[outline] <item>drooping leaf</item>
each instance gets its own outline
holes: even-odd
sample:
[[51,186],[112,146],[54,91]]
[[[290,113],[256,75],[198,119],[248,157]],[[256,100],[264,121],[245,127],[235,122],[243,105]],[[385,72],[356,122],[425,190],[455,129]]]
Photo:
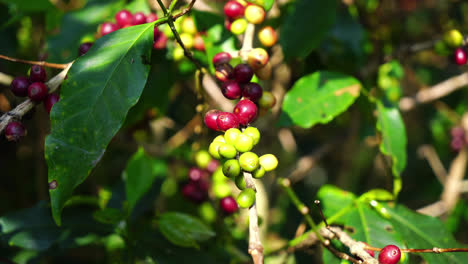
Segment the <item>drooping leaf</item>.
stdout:
[[60,213],[66,200],[70,197],[74,188],[86,179],[92,169],[102,157],[109,142],[119,129],[124,121],[128,111],[138,100],[146,83],[150,66],[146,64],[151,54],[154,24],[152,23],[122,29],[100,38],[92,47],[88,53],[75,61],[68,74],[68,78],[63,84],[61,91],[61,99],[54,107],[51,113],[51,133],[46,139],[45,154],[48,166],[49,176],[49,182],[53,181],[57,182],[57,187],[50,190],[52,210],[55,221],[60,225]]
[[164,176],[167,172],[167,167],[164,162],[160,160],[156,160],[146,155],[143,148],[139,148],[139,149],[133,156],[128,163],[126,169],[124,173],[125,177],[126,189],[126,196],[128,203],[130,213],[134,207],[141,198],[152,186],[152,184],[156,177]]
[[335,21],[337,5],[338,1],[334,0],[325,1],[319,0],[299,0],[296,1],[294,10],[287,16],[283,25],[280,38],[280,42],[284,53],[287,58],[292,57],[305,57],[311,52],[318,47],[324,37]]
[[159,221],[160,230],[165,237],[174,244],[179,246],[186,247],[198,247],[198,243],[206,240],[214,236],[215,234],[211,229],[198,219],[186,214],[174,212],[170,212],[162,215]]
[[297,81],[292,88],[285,96],[282,108],[284,112],[295,124],[308,129],[317,123],[328,123],[335,117],[347,109],[356,99],[360,93],[361,85],[359,81],[352,77],[344,74],[334,72],[322,71],[304,76]]
[[400,175],[406,166],[406,146],[407,142],[405,126],[399,110],[395,107],[391,106],[386,106],[381,102],[377,102],[377,128],[382,134],[382,141],[380,145],[380,150],[383,154],[391,156],[392,162],[392,170],[394,177],[394,188],[393,193],[396,197],[401,189],[401,179]]

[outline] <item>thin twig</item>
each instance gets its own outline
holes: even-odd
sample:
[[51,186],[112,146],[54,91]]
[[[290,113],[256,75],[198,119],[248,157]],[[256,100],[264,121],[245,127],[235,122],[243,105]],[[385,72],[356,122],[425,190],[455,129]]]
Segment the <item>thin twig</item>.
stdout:
[[444,184],[445,181],[447,176],[447,171],[443,165],[433,146],[429,145],[422,145],[422,146],[418,148],[418,153],[419,155],[427,160],[433,171],[440,183]]
[[460,194],[460,186],[466,171],[467,164],[468,160],[468,154],[466,149],[462,149],[457,156],[452,162],[449,171],[449,173],[444,185],[444,189],[441,196],[444,203],[447,209],[447,211],[451,211],[455,206],[459,198]]
[[51,63],[43,61],[33,61],[20,59],[7,56],[3,55],[0,54],[0,59],[8,60],[9,61],[23,63],[27,64],[43,66],[51,68],[62,69],[64,69],[68,67],[69,66],[68,62],[67,64],[63,64]]
[[173,20],[175,21],[175,20],[189,12],[193,7],[196,1],[197,0],[192,0],[189,5],[185,8],[179,13],[173,16],[172,17]]
[[[258,217],[256,203],[255,201],[254,203],[249,209],[249,248],[248,252],[252,257],[254,264],[263,264],[263,247],[260,238],[260,234],[258,224]],[[246,188],[250,188],[256,191],[256,187],[251,174],[247,172],[243,172],[243,176],[246,183]]]

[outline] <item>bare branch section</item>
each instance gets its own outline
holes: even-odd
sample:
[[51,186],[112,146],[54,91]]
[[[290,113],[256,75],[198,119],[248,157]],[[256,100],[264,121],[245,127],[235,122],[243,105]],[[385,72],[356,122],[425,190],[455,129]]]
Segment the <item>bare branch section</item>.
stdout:
[[[20,119],[36,105],[29,98],[12,110],[4,114],[0,118],[0,132],[1,134],[10,121],[17,119]],[[65,78],[72,64],[73,63],[69,63],[66,68],[65,68],[58,74],[45,83],[49,90],[49,94],[53,92],[58,88]]]
[[[252,257],[254,264],[263,264],[263,247],[260,238],[260,234],[258,224],[258,216],[257,212],[256,201],[249,209],[249,248],[248,252]],[[245,171],[243,174],[246,184],[246,188],[250,188],[256,191],[256,187],[251,174]]]
[[468,85],[468,73],[464,73],[457,76],[455,76],[444,81],[427,89],[419,91],[415,96],[411,97],[405,97],[400,100],[399,105],[401,110],[406,111],[412,110],[416,106],[419,104],[427,103],[435,100],[445,96],[455,91]]
[[51,63],[43,61],[36,61],[24,60],[11,57],[3,55],[0,54],[0,59],[9,60],[7,61],[17,62],[34,65],[38,65],[46,67],[59,69],[63,69],[67,68],[69,64],[63,64]]

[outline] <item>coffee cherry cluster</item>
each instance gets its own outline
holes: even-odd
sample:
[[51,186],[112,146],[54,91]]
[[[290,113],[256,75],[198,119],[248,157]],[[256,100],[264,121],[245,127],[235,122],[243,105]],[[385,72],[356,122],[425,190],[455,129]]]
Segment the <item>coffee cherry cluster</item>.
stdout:
[[[137,12],[133,14],[129,11],[124,9],[116,13],[115,18],[115,22],[106,22],[100,25],[98,32],[99,37],[106,35],[122,28],[148,23],[156,21],[158,17],[155,13],[151,13],[146,15],[142,12]],[[154,27],[153,36],[153,49],[165,49],[168,37],[156,27]],[[88,51],[92,43],[88,42],[84,42],[80,47],[80,55],[82,54],[81,49]]]
[[465,131],[462,127],[458,126],[457,127],[453,127],[450,132],[451,136],[451,141],[450,145],[452,150],[456,152],[457,152],[464,148],[468,143],[467,137],[466,136]]
[[[28,78],[24,76],[19,76],[14,79],[10,85],[10,89],[15,96],[22,97],[29,97],[29,99],[37,104],[44,102],[44,107],[49,114],[54,104],[59,101],[59,96],[53,93],[49,94],[48,88],[45,84],[47,78],[47,74],[44,68],[38,65],[33,65],[30,69]],[[5,137],[10,141],[17,141],[21,138],[26,135],[26,130],[22,123],[15,121],[9,123],[5,129]]]
[[456,64],[461,66],[466,64],[468,60],[467,52],[464,46],[464,38],[462,34],[457,29],[452,29],[444,34],[443,39],[436,43],[435,47],[436,51],[450,50],[452,53],[453,60]]

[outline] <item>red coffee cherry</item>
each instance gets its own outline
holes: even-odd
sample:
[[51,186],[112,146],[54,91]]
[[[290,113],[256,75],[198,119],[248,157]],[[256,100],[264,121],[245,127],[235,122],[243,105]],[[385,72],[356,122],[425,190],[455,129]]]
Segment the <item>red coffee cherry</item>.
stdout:
[[24,126],[19,122],[17,122],[13,121],[15,122],[10,122],[5,129],[5,136],[8,141],[18,141],[18,140],[26,135],[26,130]]
[[219,129],[217,123],[218,116],[223,112],[219,110],[211,109],[213,110],[209,110],[205,115],[204,120],[205,125],[209,128],[213,130],[218,131]]
[[[376,256],[375,255],[375,252],[371,250],[364,250],[372,257]],[[369,246],[369,244],[364,242],[363,243],[368,246]]]
[[44,107],[49,114],[54,104],[59,101],[59,95],[55,94],[48,94],[44,101]]
[[146,18],[146,23],[150,23],[155,21],[159,18],[158,17],[155,13],[150,13]]
[[157,31],[160,33],[156,33],[154,36],[153,49],[160,50],[165,49],[167,45],[168,38],[163,32]]
[[44,83],[40,82],[35,82],[28,86],[28,96],[32,101],[36,102],[40,102],[46,98],[48,93],[48,89],[46,85]]
[[29,79],[23,76],[18,76],[20,77],[16,77],[12,82],[10,86],[10,88],[14,95],[21,97],[23,97],[27,96],[27,91],[30,84]]
[[33,82],[45,82],[47,78],[47,75],[45,69],[41,66],[37,65],[33,65],[30,70],[29,77],[30,81]]
[[205,49],[204,41],[201,34],[200,33],[196,33],[193,40],[193,46],[196,50],[203,51],[204,53]]
[[379,263],[382,264],[397,264],[401,257],[401,252],[399,248],[397,246],[393,245],[388,245],[383,248],[378,257]]
[[79,48],[78,52],[79,56],[81,56],[87,53],[93,44],[92,42],[84,42],[86,43],[82,43]]
[[220,52],[215,55],[212,60],[213,65],[218,66],[216,65],[224,64],[228,64],[231,59],[232,59],[231,55],[227,52]]
[[233,197],[232,196],[228,196],[223,198],[220,200],[220,206],[224,213],[229,215],[235,213],[238,209],[239,208],[237,203]]
[[225,82],[224,82],[221,87],[222,94],[227,98],[232,100],[240,98],[242,92],[241,88],[237,82],[233,80]]
[[217,120],[217,125],[220,131],[225,131],[231,128],[238,128],[239,126],[239,120],[237,116],[231,113],[227,112],[223,112],[219,114]]
[[245,64],[238,64],[234,69],[234,78],[240,83],[245,83],[250,82],[251,78],[252,78],[254,73],[252,69],[249,65]]
[[232,0],[226,3],[224,7],[224,13],[228,18],[233,19],[239,18],[244,16],[244,13],[245,9],[243,5],[236,1]]
[[236,105],[233,112],[234,114],[238,119],[240,124],[244,125],[244,126],[252,122],[256,119],[257,115],[257,106],[251,101],[247,99],[242,99],[244,100],[239,101]]
[[216,171],[220,164],[218,160],[214,159],[212,159],[209,163],[207,167],[208,168],[206,168],[209,173],[214,173]]
[[115,24],[110,22],[106,22],[101,25],[100,31],[100,35],[103,36],[104,36],[115,31],[119,29],[119,27]]
[[146,23],[147,18],[146,17],[144,13],[142,12],[138,12],[133,15],[132,23],[130,24],[134,25],[138,25]]
[[203,180],[207,178],[208,177],[207,172],[197,167],[193,167],[189,169],[188,175],[190,180],[193,181],[199,181],[203,179]]
[[115,14],[115,19],[118,26],[123,27],[130,25],[132,25],[133,16],[130,11],[124,9]]
[[457,65],[464,65],[467,63],[467,59],[468,60],[466,51],[462,48],[457,48],[454,52],[454,60]]
[[207,199],[208,197],[208,193],[207,193],[209,185],[208,182],[201,180],[203,181],[191,181],[182,187],[182,193],[184,197],[195,203],[200,203]]
[[243,86],[242,96],[247,99],[251,100],[252,102],[256,102],[261,98],[263,94],[263,90],[261,86],[259,84],[250,82],[244,85]]

